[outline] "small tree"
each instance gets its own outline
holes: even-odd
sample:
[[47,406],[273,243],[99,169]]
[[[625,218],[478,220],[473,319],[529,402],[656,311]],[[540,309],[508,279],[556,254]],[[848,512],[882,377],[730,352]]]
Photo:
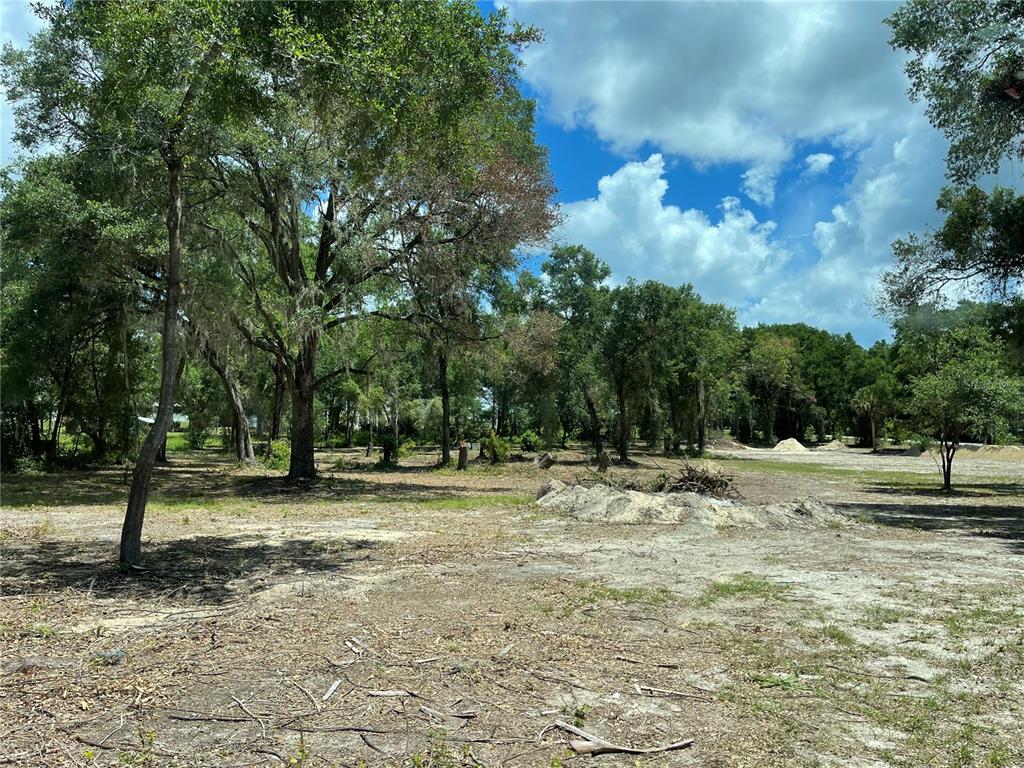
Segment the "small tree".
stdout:
[[941,333],[924,334],[911,343],[909,353],[932,369],[913,378],[911,382],[911,410],[923,429],[935,433],[938,440],[944,490],[951,490],[951,466],[961,442],[965,437],[991,432],[1007,416],[1024,410],[1024,392],[1020,379],[1007,375],[1001,364],[1003,353],[1002,344],[990,338],[985,330],[976,326],[968,326]]
[[891,374],[883,374],[873,383],[857,390],[851,401],[851,408],[860,416],[867,418],[870,432],[870,447],[874,450],[877,446],[877,430],[878,422],[890,414],[895,403],[897,382]]

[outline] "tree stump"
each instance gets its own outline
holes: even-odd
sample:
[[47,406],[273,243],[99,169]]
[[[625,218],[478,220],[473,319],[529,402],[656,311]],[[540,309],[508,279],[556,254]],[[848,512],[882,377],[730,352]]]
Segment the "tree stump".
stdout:
[[457,470],[466,470],[468,467],[469,446],[465,443],[460,443],[458,450]]
[[610,456],[607,451],[603,451],[598,457],[598,472],[606,472],[610,465]]
[[538,467],[545,470],[550,468],[555,462],[554,456],[550,452],[546,452],[535,460]]

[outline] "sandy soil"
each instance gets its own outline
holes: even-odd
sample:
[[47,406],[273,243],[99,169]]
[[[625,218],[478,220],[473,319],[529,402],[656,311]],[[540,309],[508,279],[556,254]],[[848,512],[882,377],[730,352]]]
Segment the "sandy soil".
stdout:
[[[673,525],[611,525],[573,521],[529,502],[548,474],[525,463],[461,474],[418,466],[383,473],[359,466],[355,455],[324,454],[324,479],[298,488],[257,470],[237,471],[216,454],[180,454],[160,475],[147,521],[147,571],[128,577],[112,566],[126,486],[123,472],[4,479],[0,681],[0,762],[24,766],[107,765],[563,766],[569,764],[747,766],[1018,766],[1024,764],[1024,496],[1020,468],[999,461],[999,472],[963,465],[964,492],[950,497],[905,477],[920,460],[846,453],[771,454],[765,463],[746,452],[719,460],[746,499],[759,503],[817,496],[850,518],[850,525],[817,530],[696,532]],[[649,756],[575,757],[557,719],[623,745],[646,747],[692,738],[691,748]],[[550,474],[568,482],[593,476],[580,456],[565,453]],[[672,470],[668,460],[644,457],[618,474]]]

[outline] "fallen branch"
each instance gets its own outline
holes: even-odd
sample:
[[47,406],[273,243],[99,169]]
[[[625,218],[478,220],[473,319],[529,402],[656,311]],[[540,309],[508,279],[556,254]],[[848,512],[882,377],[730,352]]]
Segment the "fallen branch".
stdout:
[[557,727],[581,738],[577,739],[569,739],[569,747],[578,754],[597,755],[602,754],[619,753],[641,755],[654,754],[687,748],[693,745],[693,739],[689,739],[655,747],[645,748],[635,748],[622,746],[614,744],[558,719],[555,723]]
[[634,687],[637,693],[641,695],[647,694],[654,696],[659,695],[680,697],[694,699],[707,702],[712,700],[705,697],[675,690],[658,688],[644,685],[635,684]]
[[267,738],[265,722],[249,710],[245,703],[233,696],[232,699],[237,706],[259,725],[263,739]]

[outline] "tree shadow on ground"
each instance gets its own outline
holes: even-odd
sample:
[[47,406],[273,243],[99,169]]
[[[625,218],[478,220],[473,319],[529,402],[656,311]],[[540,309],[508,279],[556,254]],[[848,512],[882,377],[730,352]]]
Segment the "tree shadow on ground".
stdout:
[[932,486],[911,485],[899,483],[873,485],[859,489],[861,492],[883,495],[909,496],[953,501],[964,498],[982,498],[1002,496],[1024,499],[1024,482],[975,482],[955,483],[952,491],[944,491],[936,481]]
[[[459,475],[444,476],[448,482],[422,482],[407,482],[404,477],[431,477],[437,468],[413,466],[379,471],[371,468],[342,470],[344,477],[325,472],[315,480],[289,480],[281,474],[244,474],[232,472],[235,466],[229,457],[221,460],[169,464],[158,468],[153,479],[150,500],[155,503],[200,503],[204,501],[233,499],[261,501],[271,503],[330,502],[381,500],[412,503],[441,496],[509,492],[511,475],[496,475],[493,484],[476,483],[469,488]],[[131,475],[121,468],[96,471],[71,471],[52,474],[4,477],[0,505],[7,508],[125,505]],[[387,479],[388,473],[396,476],[394,481]]]
[[[1019,549],[1024,553],[1024,506],[1017,504],[992,504],[984,505],[924,502],[920,504],[864,502],[833,502],[833,506],[851,516],[867,515],[875,523],[894,527],[924,530],[944,530],[1012,540],[1020,543]],[[907,496],[905,491],[898,495]]]
[[5,546],[3,572],[0,581],[4,595],[23,595],[73,590],[104,598],[156,599],[174,604],[220,604],[267,589],[285,577],[293,577],[297,574],[316,575],[341,574],[358,562],[372,559],[379,542],[368,540],[304,538],[273,541],[237,536],[202,536],[193,538],[157,542],[144,546],[144,569],[123,573],[113,559],[115,553],[110,542],[45,541]]
[[490,485],[475,484],[470,488],[457,476],[452,476],[449,483],[420,483],[400,481],[389,481],[383,477],[367,480],[349,477],[335,477],[323,475],[317,479],[294,481],[281,477],[239,477],[233,487],[222,489],[219,495],[255,499],[267,502],[356,501],[364,500],[384,501],[392,503],[411,503],[445,497],[494,493],[510,493],[509,482]]

